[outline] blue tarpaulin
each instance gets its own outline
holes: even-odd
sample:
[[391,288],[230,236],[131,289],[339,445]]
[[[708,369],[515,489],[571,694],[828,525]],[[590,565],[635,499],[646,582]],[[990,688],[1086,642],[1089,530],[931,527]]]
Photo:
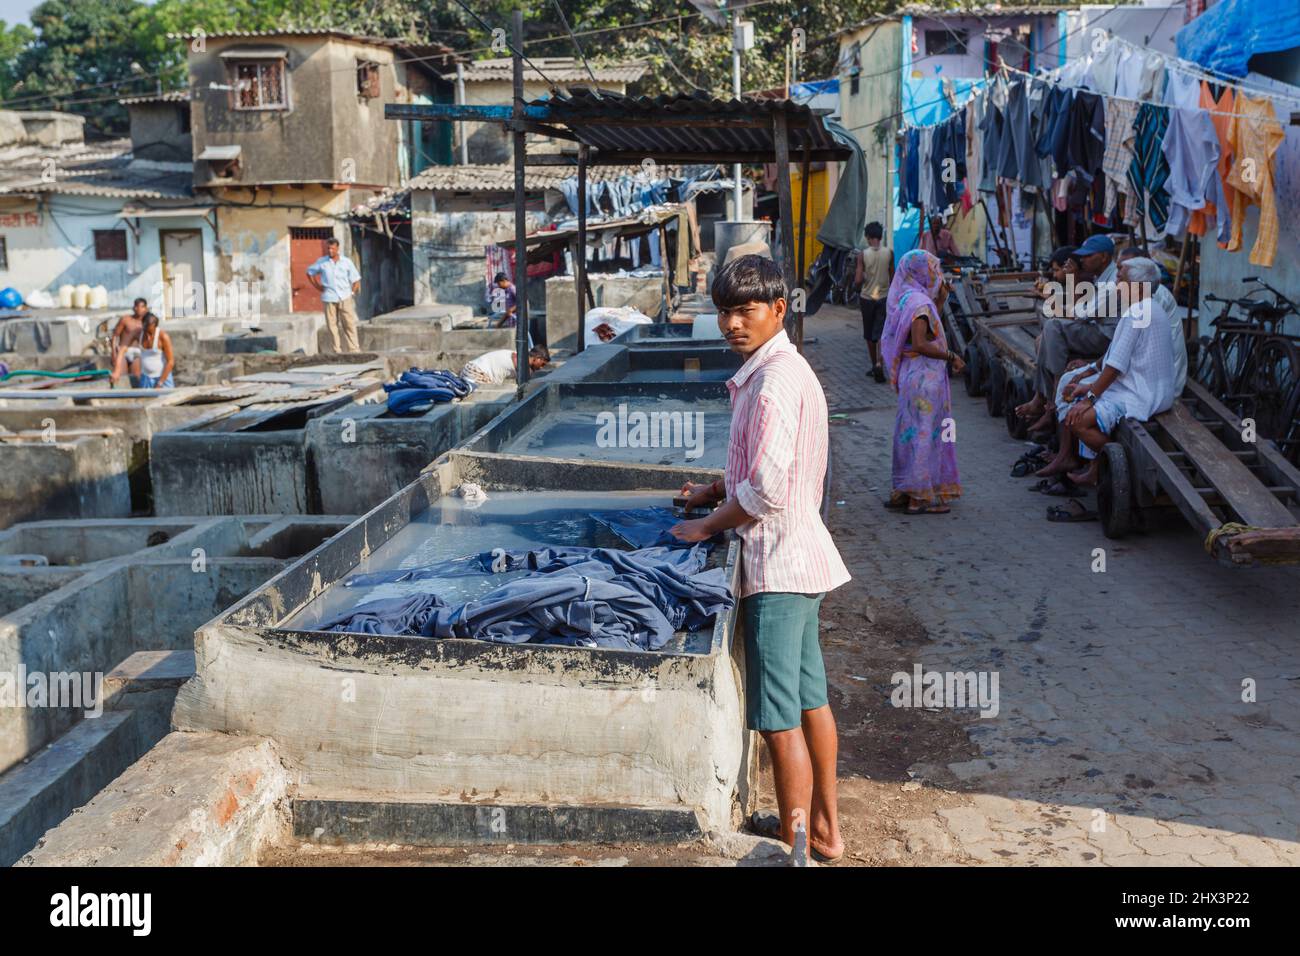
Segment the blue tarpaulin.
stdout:
[[1176,35],[1178,55],[1209,70],[1232,77],[1244,77],[1249,71],[1248,62],[1253,55],[1291,49],[1300,46],[1300,5],[1293,0],[1277,3],[1260,0],[1223,0],[1182,28]]

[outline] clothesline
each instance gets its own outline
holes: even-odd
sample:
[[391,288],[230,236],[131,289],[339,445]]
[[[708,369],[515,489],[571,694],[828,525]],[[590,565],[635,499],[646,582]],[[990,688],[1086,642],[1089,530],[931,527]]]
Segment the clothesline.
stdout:
[[[1107,93],[1099,93],[1080,86],[1071,86],[1059,77],[1052,75],[1055,71],[1044,74],[1032,74],[1009,65],[1004,62],[999,65],[999,72],[1014,73],[1031,80],[1067,89],[1078,90],[1108,99],[1126,102],[1172,108],[1163,100],[1136,98]],[[947,117],[934,123],[924,124],[914,124],[904,121],[903,128],[920,130],[940,127],[952,121],[956,115],[978,97],[986,97],[991,91],[991,83],[997,74],[988,74],[984,78],[973,81],[972,93],[964,102],[954,107],[954,112]],[[1227,87],[1231,87],[1256,99],[1289,99],[1266,91],[1257,91],[1237,84],[1227,83],[1203,76],[1204,81]],[[1233,111],[1205,109],[1201,111],[1209,115],[1255,119],[1252,115]],[[911,105],[912,110],[942,102],[951,103],[951,99],[946,95],[924,103]]]
[[1170,54],[1165,54],[1137,44],[1117,35],[1111,34],[1111,40],[1120,42],[1132,50],[1152,54],[1164,58],[1166,68],[1194,76],[1207,82],[1264,97],[1300,105],[1300,96],[1293,96],[1245,82],[1240,78],[1230,77],[1220,71],[1212,70]]

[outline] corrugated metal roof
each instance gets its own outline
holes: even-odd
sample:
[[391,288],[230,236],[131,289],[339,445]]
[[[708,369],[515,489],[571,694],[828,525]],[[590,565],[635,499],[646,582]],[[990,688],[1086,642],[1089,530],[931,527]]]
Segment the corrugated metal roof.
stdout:
[[839,145],[826,129],[818,112],[788,99],[717,99],[702,93],[666,95],[655,97],[632,97],[584,88],[576,88],[533,104],[550,106],[551,123],[569,128],[581,142],[596,148],[600,153],[632,154],[650,157],[699,157],[701,163],[720,155],[742,154],[774,157],[775,141],[771,118],[783,112],[789,119],[789,147],[793,160],[807,144],[817,159],[849,157],[849,148]]
[[155,94],[151,94],[120,98],[118,103],[126,106],[156,103],[178,103],[189,102],[191,98],[190,89],[185,89]]
[[[466,164],[468,165],[431,167],[422,171],[403,188],[386,190],[366,202],[353,206],[352,215],[368,216],[378,212],[390,212],[403,205],[409,193],[415,190],[479,193],[501,192],[514,193],[514,170],[512,164]],[[531,166],[526,168],[525,187],[528,192],[538,193],[557,188],[563,180],[576,175],[576,166]],[[589,182],[593,183],[644,174],[640,165],[591,167],[588,171]],[[684,178],[688,168],[677,165],[661,165],[657,171],[658,178]],[[699,167],[699,171],[716,168],[709,165]],[[690,175],[699,175],[693,168]]]
[[[334,29],[316,28],[285,28],[270,30],[248,31],[226,31],[204,34],[205,40],[281,37],[329,37],[367,44],[404,50],[421,59],[446,58],[452,62],[460,58],[454,49],[438,43],[362,35]],[[167,33],[167,39],[189,41],[195,38],[192,33]]]
[[88,146],[81,144],[59,148],[28,146],[0,150],[0,195],[25,195],[54,194],[136,199],[191,199],[193,175],[191,164],[164,163],[132,159],[130,139],[121,139]]
[[[829,38],[840,37],[881,23],[899,21],[903,16],[944,18],[949,20],[966,17],[981,19],[1001,19],[1031,16],[1055,16],[1058,12],[1075,10],[1079,7],[1074,4],[1050,4],[1019,6],[1004,6],[998,5],[961,8],[946,8],[925,4],[907,4],[892,12],[875,15],[857,23],[830,33]],[[814,46],[823,41],[814,41]]]
[[[591,82],[592,76],[578,59],[571,57],[530,57],[529,62],[525,62],[524,77],[526,81]],[[470,62],[464,65],[464,77],[466,82],[511,81],[513,77],[511,58],[498,58]],[[627,83],[638,81],[649,70],[649,64],[642,61],[627,61],[605,65],[591,64],[596,82]]]

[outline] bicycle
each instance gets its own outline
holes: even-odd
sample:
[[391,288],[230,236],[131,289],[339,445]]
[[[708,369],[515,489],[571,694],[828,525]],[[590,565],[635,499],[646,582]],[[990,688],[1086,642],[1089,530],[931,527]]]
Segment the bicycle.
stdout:
[[[1272,439],[1286,429],[1295,412],[1295,387],[1300,378],[1300,355],[1293,338],[1280,331],[1286,316],[1300,314],[1295,303],[1258,277],[1246,277],[1243,282],[1256,284],[1274,295],[1273,303],[1253,298],[1225,299],[1209,293],[1205,301],[1223,304],[1222,312],[1211,323],[1215,330],[1214,335],[1201,337],[1195,351],[1193,377],[1242,418],[1254,418],[1258,434]],[[1235,306],[1247,312],[1244,320],[1234,320],[1231,313]]]

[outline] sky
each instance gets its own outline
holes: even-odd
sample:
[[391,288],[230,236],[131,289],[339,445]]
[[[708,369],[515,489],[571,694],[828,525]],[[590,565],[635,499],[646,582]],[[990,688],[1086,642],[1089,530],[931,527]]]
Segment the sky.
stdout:
[[38,4],[40,0],[0,0],[0,19],[11,25],[20,22],[27,23],[29,14]]

